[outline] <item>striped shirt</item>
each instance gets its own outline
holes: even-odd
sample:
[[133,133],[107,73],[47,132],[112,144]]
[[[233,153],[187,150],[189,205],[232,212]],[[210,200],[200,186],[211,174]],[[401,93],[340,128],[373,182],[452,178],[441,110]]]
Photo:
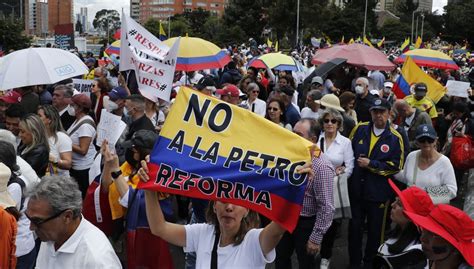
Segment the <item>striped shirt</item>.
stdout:
[[333,183],[335,175],[335,171],[329,160],[322,153],[320,156],[312,159],[312,168],[314,172],[314,177],[308,182],[304,196],[303,205],[300,216],[307,217],[315,216],[315,222],[312,233],[309,238],[311,242],[320,245],[325,233],[331,225],[334,213]]

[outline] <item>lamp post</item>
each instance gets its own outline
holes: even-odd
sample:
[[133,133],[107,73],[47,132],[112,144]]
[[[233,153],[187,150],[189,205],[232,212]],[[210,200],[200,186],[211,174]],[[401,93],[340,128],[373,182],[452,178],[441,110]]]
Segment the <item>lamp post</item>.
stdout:
[[2,4],[4,5],[11,8],[11,19],[13,23],[14,15],[15,11],[14,10],[16,6],[17,5],[12,5],[5,3]]
[[297,14],[296,31],[296,47],[298,47],[299,41],[299,21],[300,5],[300,0],[297,0]]
[[414,16],[416,12],[416,10],[412,12],[412,20],[411,35],[411,43],[413,43],[413,39],[414,25]]
[[366,33],[366,26],[367,16],[368,0],[365,0],[365,9],[364,18],[363,33],[363,38],[365,41]]
[[416,26],[415,30],[416,28],[415,35],[415,39],[419,38],[418,37],[418,20],[419,16],[417,16],[416,19]]
[[421,15],[422,19],[421,28],[421,38],[423,41],[423,37],[424,23],[424,18],[425,16],[423,12]]

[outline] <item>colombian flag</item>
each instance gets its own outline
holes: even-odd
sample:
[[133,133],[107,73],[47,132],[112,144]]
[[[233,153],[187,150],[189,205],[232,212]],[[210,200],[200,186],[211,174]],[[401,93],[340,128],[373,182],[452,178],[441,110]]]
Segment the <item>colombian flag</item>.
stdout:
[[161,22],[160,20],[159,29],[159,40],[162,41],[166,40],[167,38],[166,32],[165,32],[161,23]]
[[400,50],[404,53],[408,51],[409,49],[410,42],[409,38],[406,38],[402,45],[401,44]]
[[415,49],[423,48],[423,45],[422,40],[420,36],[418,36],[415,44]]
[[422,82],[426,84],[428,89],[427,96],[436,103],[445,95],[447,89],[443,86],[437,81],[431,77],[418,67],[411,57],[407,57],[407,58],[403,66],[402,71],[393,88],[393,91],[398,98],[403,98],[406,96],[411,94],[410,89],[411,85]]
[[296,174],[296,168],[310,160],[312,143],[293,133],[245,109],[224,102],[188,88],[182,87],[162,129],[158,140],[151,154],[150,171],[150,181],[138,185],[142,188],[177,194],[195,198],[228,202],[255,210],[276,222],[289,231],[293,231],[297,224],[307,183],[309,179],[307,174]]
[[384,36],[382,39],[383,40],[380,40],[377,44],[377,46],[378,48],[382,48],[384,44],[385,38]]
[[370,40],[367,39],[365,35],[363,38],[363,43],[371,47],[373,47],[372,42],[371,44]]

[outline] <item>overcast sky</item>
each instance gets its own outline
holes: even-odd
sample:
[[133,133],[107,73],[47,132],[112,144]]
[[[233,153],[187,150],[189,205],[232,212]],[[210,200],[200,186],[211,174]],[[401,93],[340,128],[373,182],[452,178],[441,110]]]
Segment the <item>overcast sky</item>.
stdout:
[[[130,10],[130,0],[75,0],[74,3],[75,10],[74,11],[74,15],[79,13],[80,7],[88,7],[88,19],[91,23],[94,18],[96,13],[97,12],[102,9],[114,9],[120,12],[122,8],[124,8],[125,14],[129,14]],[[439,10],[438,14],[442,14],[443,8],[447,3],[447,0],[433,0],[433,11]]]

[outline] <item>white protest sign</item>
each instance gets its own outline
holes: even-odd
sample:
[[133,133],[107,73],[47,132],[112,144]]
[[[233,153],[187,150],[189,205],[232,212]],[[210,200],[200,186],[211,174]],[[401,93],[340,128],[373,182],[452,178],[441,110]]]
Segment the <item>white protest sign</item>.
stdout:
[[[160,60],[164,60],[168,53],[170,48],[165,44],[161,42],[158,38],[153,35],[142,26],[135,21],[131,17],[125,16],[122,12],[122,24],[121,47],[126,46],[130,46],[136,48],[140,51]],[[125,38],[125,45],[123,42]]]
[[448,80],[446,85],[447,91],[446,95],[447,94],[449,96],[455,96],[459,97],[468,98],[468,90],[470,87],[470,83],[468,82],[456,81],[452,80]]
[[83,93],[87,95],[88,96],[90,96],[91,91],[94,80],[75,79],[73,79],[74,88],[81,93]]
[[118,116],[106,111],[106,109],[102,109],[100,121],[97,127],[97,138],[96,145],[101,146],[104,140],[107,140],[112,151],[115,147],[115,145],[126,127],[126,124],[122,121],[120,116]]
[[171,49],[164,61],[158,61],[141,58],[136,54],[136,50],[131,50],[132,59],[135,69],[135,73],[140,92],[143,96],[152,101],[157,102],[158,98],[166,101],[170,100],[172,86],[176,64],[177,55],[180,42],[180,38],[178,38]]

